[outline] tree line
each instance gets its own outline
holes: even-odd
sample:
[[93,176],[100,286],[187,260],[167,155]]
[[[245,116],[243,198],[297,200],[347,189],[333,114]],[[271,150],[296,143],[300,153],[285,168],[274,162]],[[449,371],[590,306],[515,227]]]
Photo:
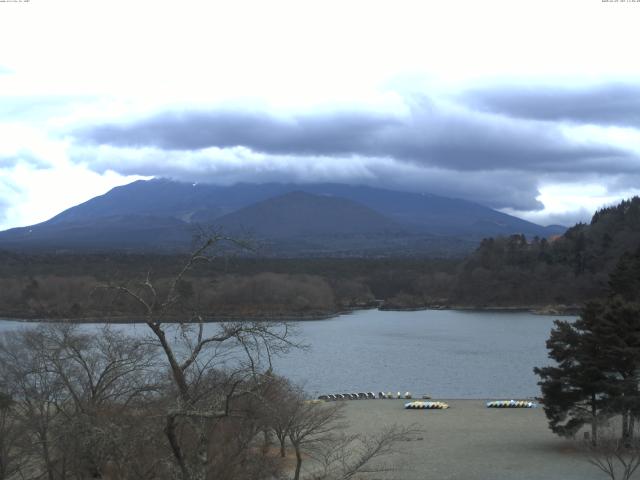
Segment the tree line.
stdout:
[[561,304],[580,306],[588,300],[607,295],[609,273],[613,271],[622,255],[636,250],[640,244],[640,197],[636,197],[597,211],[589,224],[580,223],[571,228],[562,236],[550,239],[528,239],[521,235],[484,240],[476,251],[460,265],[452,297],[464,303],[503,305],[516,304],[528,305]]
[[[439,307],[505,307],[538,308],[561,305],[576,310],[589,299],[606,295],[609,275],[624,252],[633,251],[640,243],[640,198],[636,197],[596,212],[589,224],[578,224],[559,237],[550,239],[530,238],[521,235],[484,239],[475,252],[463,259],[401,258],[268,258],[252,256],[240,256],[220,258],[185,277],[183,287],[201,302],[201,311],[211,318],[242,316],[283,316],[296,317],[329,315],[349,309],[373,307],[381,302],[387,309],[405,309]],[[35,255],[0,252],[0,316],[79,319],[106,316],[132,317],[141,314],[138,305],[121,297],[116,298],[95,290],[96,286],[108,281],[131,282],[150,271],[159,284],[170,285],[172,272],[185,260],[180,256],[118,254]]]

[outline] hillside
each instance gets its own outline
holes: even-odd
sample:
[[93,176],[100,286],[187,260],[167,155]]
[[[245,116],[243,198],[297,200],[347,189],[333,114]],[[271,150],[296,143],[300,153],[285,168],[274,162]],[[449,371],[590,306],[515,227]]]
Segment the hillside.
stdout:
[[134,214],[116,214],[65,222],[47,222],[29,227],[11,229],[0,233],[0,246],[6,249],[17,249],[22,251],[39,250],[64,250],[73,251],[96,250],[134,250],[174,251],[189,245],[192,239],[188,224],[176,218]]
[[604,295],[608,286],[609,275],[624,255],[637,252],[640,248],[640,197],[635,197],[618,205],[597,210],[589,224],[580,223],[567,230],[565,234],[551,241],[536,239],[529,241],[520,236],[484,240],[479,247],[461,266],[454,287],[449,293],[451,301],[466,304],[489,305],[579,304],[589,299]]
[[371,209],[352,201],[341,198],[315,195],[300,191],[296,191],[262,201],[241,209],[217,219],[215,223],[230,232],[240,232],[248,225],[259,238],[292,238],[309,236],[360,235],[390,232],[402,232],[402,226]]

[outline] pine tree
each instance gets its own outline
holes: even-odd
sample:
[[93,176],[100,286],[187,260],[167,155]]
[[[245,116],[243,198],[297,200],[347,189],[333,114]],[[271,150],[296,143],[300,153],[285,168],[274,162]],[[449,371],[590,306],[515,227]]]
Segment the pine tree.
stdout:
[[638,303],[626,301],[620,296],[613,296],[602,304],[602,308],[597,311],[588,311],[583,314],[583,321],[589,325],[592,341],[597,344],[600,351],[599,367],[606,378],[604,385],[608,396],[606,409],[612,414],[619,414],[622,419],[622,438],[626,441],[630,440],[633,433],[635,419],[640,416],[640,391],[639,387],[640,365],[640,307]]
[[640,417],[640,302],[640,248],[635,254],[623,256],[611,276],[609,295],[605,300],[587,303],[576,322],[556,321],[547,344],[550,358],[557,363],[553,366],[533,369],[541,379],[539,383],[544,399],[544,406],[551,430],[559,435],[571,436],[587,423],[591,424],[593,444],[597,443],[597,426],[600,421],[614,415],[620,415],[622,419],[622,439],[629,442],[633,434],[635,419]]
[[635,301],[640,301],[640,247],[634,254],[628,253],[623,254],[619,260],[616,268],[610,276],[609,281],[610,293],[614,296],[621,296],[624,300],[632,302]]
[[[591,424],[591,438],[593,443],[597,443],[597,426],[607,415],[607,394],[605,386],[606,379],[598,364],[599,351],[597,345],[587,340],[581,324],[556,320],[547,345],[549,357],[557,362],[557,366],[534,368],[534,372],[541,377],[540,385],[544,401],[544,409],[552,432],[562,436],[572,436],[586,424]],[[591,304],[589,308],[599,308],[598,304]]]

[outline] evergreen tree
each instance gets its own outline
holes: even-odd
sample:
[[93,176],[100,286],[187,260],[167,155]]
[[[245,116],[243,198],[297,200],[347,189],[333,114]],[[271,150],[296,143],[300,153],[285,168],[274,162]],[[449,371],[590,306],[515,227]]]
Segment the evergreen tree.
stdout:
[[603,301],[587,303],[577,322],[556,321],[547,344],[550,358],[557,363],[553,366],[533,369],[541,379],[540,384],[544,400],[544,406],[551,430],[560,435],[571,436],[587,423],[591,424],[593,443],[597,443],[597,425],[601,420],[613,415],[620,415],[622,419],[622,439],[630,442],[633,432],[635,419],[640,417],[640,302],[640,248],[635,254],[623,256],[610,278],[610,289],[608,297]]
[[614,271],[610,276],[609,284],[611,295],[616,295],[620,296],[626,301],[640,301],[640,247],[636,252],[632,254],[627,252],[621,256]]
[[626,301],[621,296],[612,296],[603,303],[599,309],[583,312],[583,321],[590,327],[587,334],[591,336],[591,341],[599,347],[599,367],[606,378],[605,387],[608,397],[606,408],[610,413],[622,415],[622,438],[626,441],[630,440],[633,433],[635,419],[640,416],[640,391],[639,387],[640,365],[640,307],[638,303]]
[[[557,320],[547,343],[550,358],[557,362],[556,366],[534,368],[534,372],[541,377],[540,385],[544,401],[544,409],[552,432],[562,436],[572,436],[586,424],[591,424],[591,437],[594,445],[597,441],[597,426],[606,415],[607,396],[605,384],[605,377],[598,364],[599,349],[595,343],[588,341],[582,326],[578,321],[574,324]],[[592,304],[588,308],[599,308],[597,304]]]

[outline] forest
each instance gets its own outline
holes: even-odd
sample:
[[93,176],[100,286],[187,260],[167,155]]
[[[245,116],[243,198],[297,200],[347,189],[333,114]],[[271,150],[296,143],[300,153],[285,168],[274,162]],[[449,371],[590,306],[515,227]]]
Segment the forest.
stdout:
[[[242,252],[213,259],[193,270],[182,280],[181,291],[185,300],[211,320],[230,318],[316,318],[360,308],[410,309],[427,308],[518,308],[561,313],[577,311],[587,299],[602,296],[608,287],[608,276],[625,252],[634,252],[640,247],[640,198],[636,197],[597,211],[589,224],[581,223],[570,228],[564,235],[548,239],[518,235],[485,239],[475,251],[464,259],[402,258],[265,258]],[[0,316],[14,318],[91,319],[108,317],[125,321],[138,318],[144,312],[128,299],[105,288],[112,283],[129,284],[133,288],[148,276],[163,287],[186,258],[179,255],[123,254],[26,254],[0,251]]]

